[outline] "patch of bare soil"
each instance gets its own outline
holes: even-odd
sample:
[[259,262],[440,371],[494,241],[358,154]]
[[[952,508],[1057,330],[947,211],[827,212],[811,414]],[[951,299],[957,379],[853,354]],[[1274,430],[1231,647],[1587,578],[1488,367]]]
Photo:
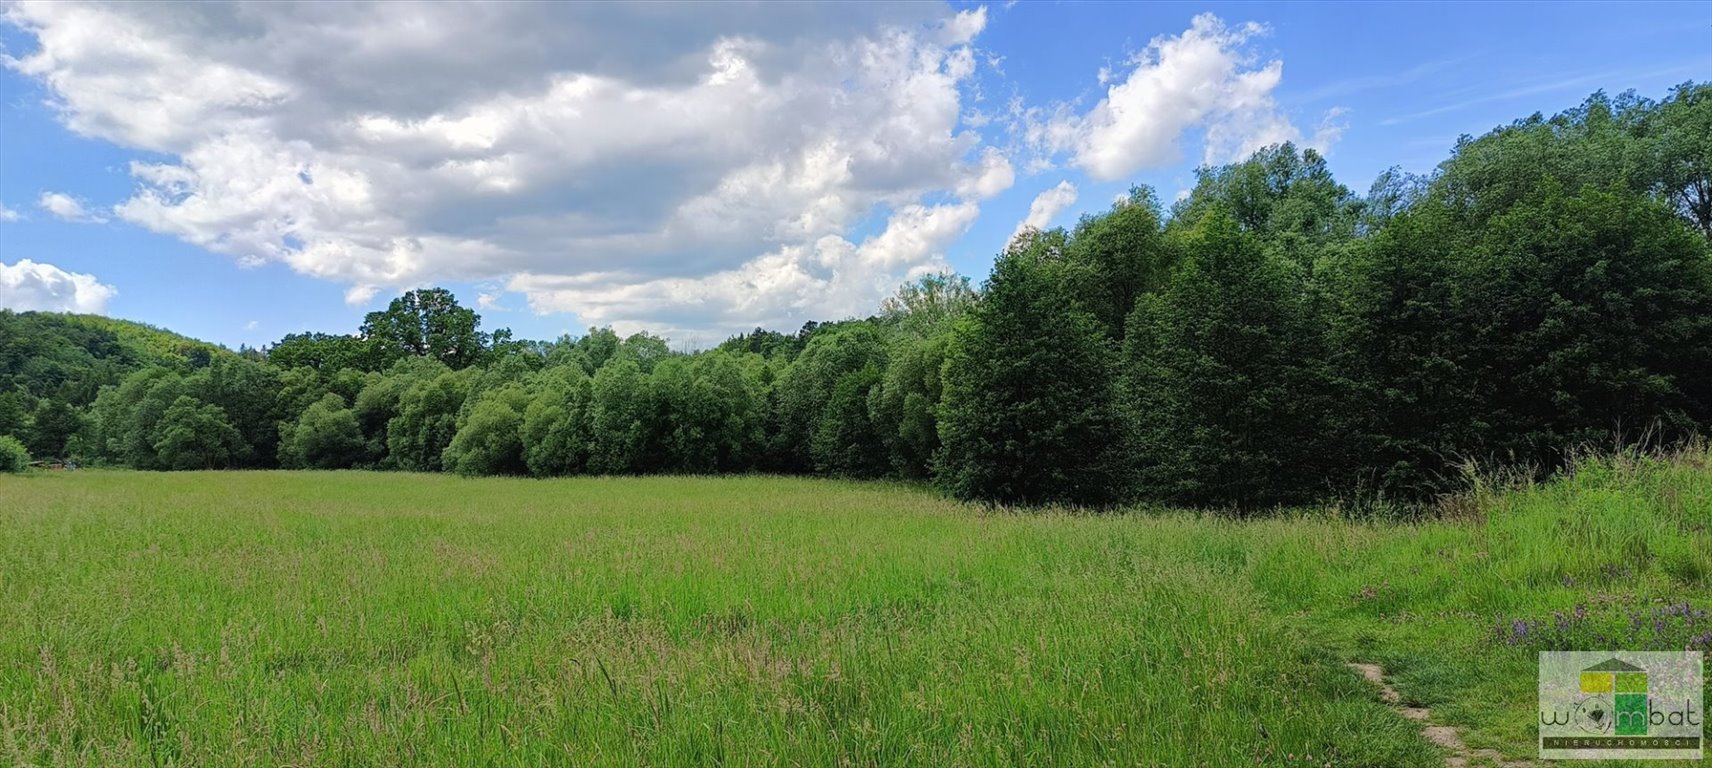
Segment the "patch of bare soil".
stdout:
[[1351,662],[1347,665],[1358,672],[1365,680],[1379,688],[1381,700],[1407,718],[1421,724],[1423,736],[1446,751],[1445,768],[1471,768],[1475,766],[1496,766],[1500,768],[1537,768],[1537,764],[1530,761],[1508,761],[1494,749],[1470,749],[1462,740],[1453,726],[1432,724],[1430,709],[1403,705],[1402,695],[1388,682],[1384,669],[1376,664]]

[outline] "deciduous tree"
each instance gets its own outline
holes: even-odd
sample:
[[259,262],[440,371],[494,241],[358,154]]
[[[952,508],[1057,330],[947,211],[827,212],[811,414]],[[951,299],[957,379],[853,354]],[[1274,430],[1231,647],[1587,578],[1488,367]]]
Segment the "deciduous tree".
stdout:
[[957,326],[946,365],[944,405],[938,425],[944,449],[938,467],[938,482],[956,497],[997,503],[1106,505],[1118,500],[1124,492],[1120,468],[1121,432],[1115,411],[1112,345],[1098,319],[1080,306],[1064,267],[1062,231],[1021,238],[997,259],[981,300]]

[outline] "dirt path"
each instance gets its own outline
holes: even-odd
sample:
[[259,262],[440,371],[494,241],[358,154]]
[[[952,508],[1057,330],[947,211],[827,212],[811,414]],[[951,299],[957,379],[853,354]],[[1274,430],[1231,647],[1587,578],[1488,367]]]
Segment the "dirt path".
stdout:
[[1421,724],[1423,735],[1430,741],[1443,748],[1449,753],[1445,759],[1445,768],[1469,768],[1473,766],[1498,766],[1502,768],[1537,768],[1537,764],[1530,761],[1507,761],[1497,750],[1485,749],[1470,749],[1461,739],[1455,728],[1443,725],[1433,725],[1430,721],[1430,712],[1427,708],[1404,706],[1399,692],[1387,682],[1385,670],[1376,664],[1350,662],[1348,666],[1360,673],[1363,678],[1379,688],[1381,699],[1406,718]]

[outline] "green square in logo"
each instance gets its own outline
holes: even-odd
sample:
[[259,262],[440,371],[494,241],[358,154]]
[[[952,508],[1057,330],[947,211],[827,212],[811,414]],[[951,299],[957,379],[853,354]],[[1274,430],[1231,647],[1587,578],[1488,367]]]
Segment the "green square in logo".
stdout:
[[1648,734],[1648,719],[1649,715],[1646,694],[1621,693],[1614,695],[1615,721],[1615,736],[1639,736]]
[[1647,693],[1647,674],[1642,672],[1615,673],[1615,693]]

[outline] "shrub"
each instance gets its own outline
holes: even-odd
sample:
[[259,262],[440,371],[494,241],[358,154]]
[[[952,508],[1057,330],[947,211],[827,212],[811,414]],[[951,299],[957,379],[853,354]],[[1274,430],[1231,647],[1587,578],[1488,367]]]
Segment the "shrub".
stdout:
[[366,461],[367,445],[357,418],[351,410],[344,407],[344,400],[337,393],[329,393],[320,400],[307,407],[295,423],[282,424],[278,456],[282,465],[288,468],[344,469]]
[[31,459],[30,455],[23,444],[16,438],[0,434],[0,472],[22,472],[29,466]]

